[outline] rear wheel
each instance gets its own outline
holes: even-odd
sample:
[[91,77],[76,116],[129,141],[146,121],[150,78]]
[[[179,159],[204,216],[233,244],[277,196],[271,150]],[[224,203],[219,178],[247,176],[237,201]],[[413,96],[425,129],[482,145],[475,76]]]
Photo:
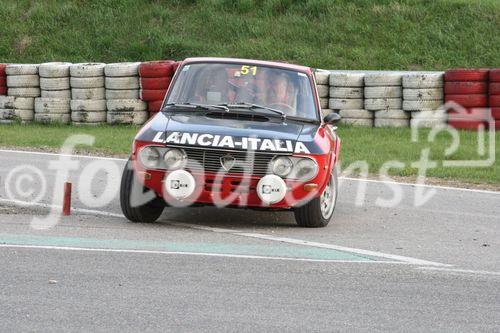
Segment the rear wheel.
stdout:
[[303,206],[296,208],[294,211],[295,218],[298,225],[302,227],[323,227],[327,226],[333,214],[336,205],[338,192],[337,172],[335,166],[334,168],[329,181],[324,191],[319,197],[315,198]]
[[157,197],[143,204],[134,204],[134,198],[140,198],[140,194],[145,192],[147,189],[140,183],[136,179],[130,158],[126,165],[121,179],[120,198],[121,209],[125,217],[132,222],[155,222],[161,215],[166,205],[162,198]]

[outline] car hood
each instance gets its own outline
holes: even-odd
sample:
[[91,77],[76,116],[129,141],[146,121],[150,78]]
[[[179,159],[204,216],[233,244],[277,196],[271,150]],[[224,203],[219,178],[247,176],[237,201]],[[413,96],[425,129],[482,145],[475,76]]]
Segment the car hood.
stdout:
[[148,129],[143,129],[135,139],[145,141],[151,141],[168,145],[195,146],[217,149],[246,150],[292,153],[318,153],[314,143],[314,138],[320,125],[293,121],[282,121],[274,117],[266,121],[216,118],[210,117],[205,114],[195,115],[191,113],[180,113],[168,116],[160,112],[148,125]]

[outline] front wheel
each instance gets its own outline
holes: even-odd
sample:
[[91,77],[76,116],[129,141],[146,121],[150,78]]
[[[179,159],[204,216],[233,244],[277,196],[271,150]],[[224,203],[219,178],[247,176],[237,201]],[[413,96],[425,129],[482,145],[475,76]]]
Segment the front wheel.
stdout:
[[318,227],[323,227],[327,226],[333,214],[336,205],[338,193],[338,189],[337,172],[336,167],[334,167],[329,181],[324,191],[321,196],[313,199],[303,206],[296,208],[294,211],[295,218],[298,225],[302,227],[309,227],[313,228]]
[[122,211],[125,217],[132,222],[155,222],[161,215],[166,205],[163,199],[156,196],[151,200],[144,203],[137,203],[142,200],[146,201],[145,195],[141,195],[147,190],[142,184],[138,182],[135,176],[131,160],[129,159],[124,169],[121,181],[120,196],[120,202]]

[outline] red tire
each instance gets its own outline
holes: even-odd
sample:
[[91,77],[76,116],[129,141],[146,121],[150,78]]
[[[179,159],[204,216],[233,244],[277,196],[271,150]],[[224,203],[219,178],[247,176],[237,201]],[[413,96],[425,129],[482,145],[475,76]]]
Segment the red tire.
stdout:
[[142,62],[139,66],[139,76],[144,77],[154,78],[172,76],[174,72],[174,61],[170,60],[163,60],[159,61]]
[[173,69],[174,73],[175,73],[178,67],[179,67],[181,63],[179,60],[178,62],[174,62]]
[[152,118],[158,114],[158,112],[150,112],[149,114],[149,118]]
[[488,106],[488,95],[484,94],[470,94],[468,95],[446,95],[445,98],[445,102],[454,102],[466,108],[473,107],[484,107]]
[[7,93],[7,87],[3,86],[5,87],[0,87],[0,95],[6,95]]
[[492,82],[500,82],[500,69],[491,69],[489,75],[489,81]]
[[491,95],[489,98],[489,105],[492,107],[500,107],[500,95]]
[[163,100],[165,96],[166,92],[166,90],[151,90],[147,89],[145,90],[141,90],[141,96],[140,96],[143,101],[148,101],[146,102],[154,101]]
[[484,126],[484,122],[480,121],[468,120],[449,120],[448,123],[451,127],[458,129],[471,130],[477,131],[478,130],[480,126]]
[[4,77],[6,76],[5,69],[7,65],[5,64],[0,64],[0,76]]
[[496,131],[500,131],[500,121],[496,121],[495,124],[495,129]]
[[453,109],[448,110],[448,120],[473,121],[485,121],[489,119],[491,112],[489,108],[474,108],[470,109],[455,110]]
[[487,81],[489,76],[489,69],[455,69],[446,71],[444,77],[445,81]]
[[491,114],[492,118],[494,118],[496,120],[500,120],[500,107],[495,107],[491,108]]
[[141,89],[155,90],[159,90],[166,89],[169,87],[171,81],[171,77],[165,77],[161,78],[141,78],[140,81]]
[[161,106],[163,102],[163,100],[160,100],[156,101],[152,101],[148,103],[148,111],[151,112],[159,112],[161,108]]
[[500,82],[491,82],[489,85],[489,94],[492,95],[500,95]]
[[6,87],[6,77],[4,76],[0,76],[0,87]]
[[444,88],[444,94],[488,94],[488,82],[462,81],[450,81],[445,83]]

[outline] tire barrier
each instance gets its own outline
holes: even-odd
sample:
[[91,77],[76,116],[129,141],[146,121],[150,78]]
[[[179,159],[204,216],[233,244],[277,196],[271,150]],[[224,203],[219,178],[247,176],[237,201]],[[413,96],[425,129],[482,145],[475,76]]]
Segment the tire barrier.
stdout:
[[0,96],[3,95],[7,95],[7,89],[6,76],[5,69],[7,65],[5,64],[0,64]]
[[8,96],[12,99],[8,100],[4,100],[0,105],[4,105],[0,109],[9,110],[9,112],[2,112],[4,116],[0,115],[1,122],[11,122],[19,120],[23,123],[31,123],[34,119],[34,111],[35,107],[34,99],[40,96],[40,78],[38,74],[39,70],[39,64],[8,64],[5,68],[7,91]]
[[448,109],[448,124],[456,129],[477,130],[486,126],[487,115],[489,111],[488,107],[489,101],[488,91],[489,69],[453,69],[445,72],[444,77],[444,86],[445,102],[453,102],[459,106]]
[[489,75],[489,104],[491,113],[491,117],[495,120],[495,129],[500,131],[500,69],[491,69]]
[[341,124],[372,127],[374,121],[372,112],[366,110],[364,100],[364,79],[365,73],[350,71],[340,72],[342,71],[334,71],[330,73],[329,80],[329,108],[338,113],[342,116]]
[[98,125],[106,122],[106,96],[104,70],[106,65],[103,63],[78,63],[70,66],[70,75],[71,93],[72,99],[70,103],[71,117],[72,124],[77,126],[86,125]]
[[159,61],[142,62],[139,67],[140,83],[140,98],[144,101],[148,103],[148,109],[150,117],[154,116],[157,112],[159,112],[165,96],[167,92],[176,69],[176,62],[169,60],[163,60]]
[[320,107],[322,110],[327,109],[328,109],[329,93],[329,78],[330,74],[328,71],[322,70],[318,70],[314,72],[316,82],[319,98]]
[[34,118],[35,122],[50,123],[63,123],[68,124],[70,121],[70,103],[71,97],[70,74],[70,69],[71,63],[63,62],[51,62],[39,64],[39,77],[41,97],[35,98],[34,105]]
[[374,113],[374,127],[408,127],[410,124],[410,117],[409,113],[402,110],[402,97],[403,93],[402,82],[403,73],[399,72],[374,72],[370,73],[366,73],[364,78],[365,88],[364,86],[365,108]]

